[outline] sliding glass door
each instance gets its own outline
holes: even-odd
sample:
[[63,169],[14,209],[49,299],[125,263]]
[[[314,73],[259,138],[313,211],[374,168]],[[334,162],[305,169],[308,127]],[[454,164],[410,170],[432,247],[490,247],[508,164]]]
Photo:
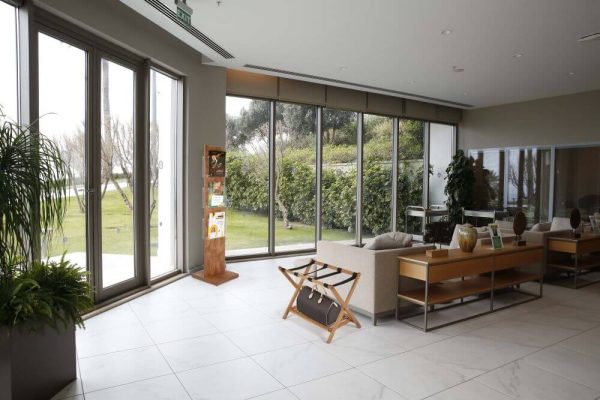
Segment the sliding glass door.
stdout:
[[177,166],[176,159],[178,128],[178,101],[179,95],[178,80],[152,68],[150,75],[149,179],[150,195],[149,215],[150,221],[150,254],[151,278],[154,279],[176,270],[176,216]]
[[[134,222],[135,190],[134,186],[135,150],[135,96],[134,92],[135,82],[135,73],[132,69],[109,60],[101,58],[101,115],[100,178],[100,186],[96,197],[100,199],[101,241],[102,289],[107,288],[132,279],[136,277],[135,262],[135,235]],[[96,161],[99,154],[93,154]],[[99,149],[93,148],[94,153]]]
[[135,98],[139,65],[126,62],[51,30],[38,33],[39,90],[40,130],[57,144],[67,165],[68,177],[68,206],[62,230],[44,233],[42,245],[42,257],[56,259],[63,256],[90,272],[90,279],[94,286],[96,301],[101,301],[142,285],[146,277],[143,260],[143,220],[137,221],[135,210],[140,204],[140,188],[135,187],[136,170],[140,168],[136,152],[138,130],[136,119],[139,108]]
[[57,145],[66,164],[68,176],[68,198],[66,214],[61,232],[46,232],[42,239],[42,258],[58,259],[63,256],[83,269],[88,269],[88,249],[87,222],[89,218],[88,211],[88,156],[86,149],[88,130],[87,105],[86,107],[88,51],[41,33],[38,38],[39,48],[39,110],[40,114],[39,127],[41,132],[53,140]]

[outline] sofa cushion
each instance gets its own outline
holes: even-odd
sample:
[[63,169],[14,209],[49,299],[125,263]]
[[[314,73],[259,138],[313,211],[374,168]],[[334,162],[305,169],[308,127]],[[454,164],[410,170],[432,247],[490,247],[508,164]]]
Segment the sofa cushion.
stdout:
[[530,231],[537,232],[546,232],[551,230],[551,223],[545,222],[541,222],[536,224],[530,229]]
[[514,236],[513,221],[496,220],[494,222],[498,227],[501,232],[508,234],[513,234]]
[[412,234],[408,234],[401,232],[391,232],[383,234],[374,237],[365,247],[366,249],[375,250],[379,250],[400,248],[409,247],[412,240],[413,236]]

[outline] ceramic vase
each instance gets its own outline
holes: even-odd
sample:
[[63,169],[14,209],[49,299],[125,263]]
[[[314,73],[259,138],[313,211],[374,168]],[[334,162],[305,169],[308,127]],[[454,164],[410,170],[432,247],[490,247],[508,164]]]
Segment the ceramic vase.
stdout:
[[472,225],[466,224],[459,228],[458,233],[458,241],[460,249],[464,252],[468,252],[469,253],[473,252],[477,242],[477,231]]

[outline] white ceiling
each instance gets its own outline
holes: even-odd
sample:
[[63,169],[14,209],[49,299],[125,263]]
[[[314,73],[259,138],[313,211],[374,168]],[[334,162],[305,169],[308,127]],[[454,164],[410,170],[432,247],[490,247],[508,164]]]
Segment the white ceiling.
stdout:
[[[600,31],[600,1],[592,0],[224,0],[218,5],[216,0],[187,0],[194,12],[192,18],[193,25],[235,57],[228,61],[159,13],[143,0],[121,0],[211,59],[214,65],[243,69],[246,64],[278,69],[322,77],[480,107],[489,106],[600,89],[600,40],[583,43],[576,40],[581,36]],[[170,8],[176,10],[174,0],[160,0]],[[453,72],[453,66],[464,68],[464,72]],[[453,30],[449,35],[440,34],[445,29]]]

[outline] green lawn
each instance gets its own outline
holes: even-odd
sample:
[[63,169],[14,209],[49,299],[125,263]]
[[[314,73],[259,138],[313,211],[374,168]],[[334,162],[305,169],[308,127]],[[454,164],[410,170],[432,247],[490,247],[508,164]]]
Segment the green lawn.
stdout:
[[[105,193],[102,203],[102,220],[103,252],[117,254],[133,254],[133,247],[132,216],[117,191],[110,191]],[[247,212],[230,209],[226,211],[226,246],[228,250],[266,247],[268,235],[268,217],[263,214]],[[64,220],[62,234],[55,233],[49,249],[49,256],[57,256],[65,252],[85,252],[85,221],[84,214],[80,212],[76,199],[72,197],[69,202],[67,213]],[[314,242],[314,226],[296,223],[292,223],[292,229],[284,229],[281,219],[276,221],[276,246]],[[329,240],[352,240],[355,235],[343,230],[329,229],[323,229],[323,237]],[[157,212],[152,215],[151,226],[152,255],[156,254],[157,226]]]
[[[232,250],[267,247],[268,235],[268,217],[263,214],[228,209],[226,213],[226,250]],[[282,220],[277,219],[275,229],[275,242],[276,246],[306,243],[314,244],[315,232],[314,225],[308,225],[292,222],[292,229],[286,229],[283,225]],[[330,240],[351,240],[355,235],[343,230],[329,229],[323,231],[323,236]]]

